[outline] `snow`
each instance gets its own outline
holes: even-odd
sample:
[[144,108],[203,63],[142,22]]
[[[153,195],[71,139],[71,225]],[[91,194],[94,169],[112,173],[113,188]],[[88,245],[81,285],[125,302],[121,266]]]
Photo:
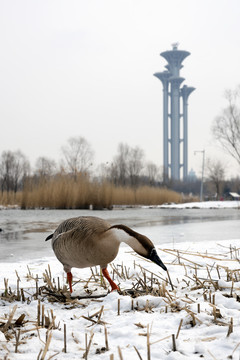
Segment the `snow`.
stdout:
[[[20,343],[17,349],[18,353],[14,353],[16,340],[14,335],[9,341],[4,337],[14,333],[11,329],[4,333],[0,332],[0,359],[8,354],[8,359],[36,359],[41,349],[45,348],[46,334],[51,334],[51,339],[46,359],[55,354],[57,359],[80,359],[85,351],[85,333],[89,339],[94,333],[89,353],[89,359],[109,359],[112,353],[118,359],[120,349],[123,359],[139,359],[138,355],[134,347],[136,347],[143,359],[147,358],[147,335],[149,331],[150,351],[151,359],[197,359],[201,357],[208,359],[226,359],[231,355],[233,359],[239,359],[240,303],[240,266],[238,258],[239,254],[239,240],[218,242],[174,244],[174,248],[169,248],[169,243],[158,249],[159,255],[168,268],[173,287],[167,283],[165,296],[142,295],[132,299],[129,295],[121,295],[116,292],[109,293],[104,297],[97,299],[79,299],[76,305],[57,302],[52,303],[46,298],[38,296],[45,308],[45,314],[54,312],[56,328],[48,331],[45,327],[36,328],[38,299],[34,299],[36,284],[35,278],[38,274],[39,286],[44,286],[42,274],[50,270],[54,278],[60,277],[61,287],[65,281],[61,264],[53,257],[26,262],[1,264],[0,269],[1,273],[7,280],[12,292],[16,292],[17,274],[21,280],[20,285],[29,301],[20,301],[8,302],[4,297],[0,300],[1,314],[0,323],[5,323],[16,304],[15,320],[24,313],[26,323],[20,328]],[[167,282],[167,275],[156,265],[137,256],[126,247],[122,247],[113,264],[122,272],[122,262],[127,270],[130,279],[115,277],[122,290],[131,288],[138,277],[143,278],[141,267],[154,274],[154,279],[160,280],[160,284]],[[72,296],[85,294],[84,286],[91,276],[90,269],[73,269],[74,281],[82,280],[76,284]],[[88,287],[94,294],[107,293],[98,282],[91,279]],[[172,350],[172,334],[176,335],[181,319],[182,325],[176,344],[177,351]],[[103,308],[101,319],[104,323],[97,323],[98,317],[93,317],[94,323],[81,316],[89,317]],[[215,305],[222,317],[214,321],[213,309],[213,297],[215,301]],[[66,324],[67,338],[67,353],[62,352],[64,344],[64,324]],[[108,334],[109,350],[104,352],[105,344],[105,326]],[[200,281],[206,283],[204,288],[196,286],[195,271]],[[233,321],[233,332],[227,337],[231,317]],[[4,294],[4,286],[2,278],[0,292]],[[234,282],[226,277],[233,273]],[[118,304],[120,300],[120,315],[118,315]],[[193,319],[192,313],[196,323],[193,327]],[[112,274],[112,266],[108,270]],[[97,268],[92,270],[97,274]],[[217,264],[220,277],[218,277]]]
[[221,209],[228,208],[240,208],[240,201],[236,200],[237,201],[216,201],[196,202],[191,202],[180,204],[174,204],[176,203],[159,205],[158,208],[167,208],[186,209],[218,209],[223,208]]
[[[239,239],[199,242],[178,242],[156,245],[158,254],[168,269],[168,274],[155,264],[139,256],[126,246],[121,247],[118,256],[108,268],[109,272],[121,289],[122,293],[114,292],[110,293],[101,286],[99,268],[73,269],[74,290],[72,296],[88,296],[87,291],[95,295],[107,295],[99,298],[74,299],[65,302],[53,302],[49,296],[42,294],[36,296],[36,279],[39,288],[47,285],[44,279],[51,277],[50,284],[59,283],[68,300],[69,293],[66,289],[66,278],[61,265],[55,257],[48,257],[18,262],[0,263],[0,359],[74,359],[83,358],[86,351],[86,342],[91,342],[87,359],[98,360],[112,359],[137,360],[141,358],[154,360],[211,359],[225,360],[229,359],[240,360],[240,244]],[[134,286],[143,284],[147,281],[149,293],[145,292],[134,298],[122,291]],[[25,299],[11,300],[11,294],[17,294],[17,281],[19,277],[19,289],[23,289]],[[44,315],[48,316],[53,325],[49,329],[41,325],[41,318],[44,304]],[[15,309],[11,326],[3,331],[4,326]],[[145,234],[150,237],[157,228],[145,227]],[[22,314],[26,315],[20,327],[16,327],[15,322]],[[64,353],[64,324],[66,328],[67,349]],[[38,305],[40,304],[40,326],[37,326]],[[176,351],[173,351],[173,334],[175,335]],[[19,333],[19,343],[16,348],[16,338]],[[8,296],[4,295],[6,281]],[[106,332],[109,349],[106,349]],[[204,208],[204,203],[197,205]]]

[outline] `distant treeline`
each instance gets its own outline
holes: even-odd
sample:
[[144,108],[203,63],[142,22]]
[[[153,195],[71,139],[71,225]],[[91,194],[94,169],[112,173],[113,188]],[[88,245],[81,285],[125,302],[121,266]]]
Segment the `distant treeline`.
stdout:
[[0,157],[0,183],[1,191],[15,191],[23,190],[26,179],[33,178],[37,179],[48,178],[48,179],[61,173],[69,174],[76,179],[79,174],[86,174],[99,180],[107,179],[116,186],[125,186],[136,187],[142,184],[153,186],[161,183],[162,175],[161,168],[157,167],[154,163],[145,161],[144,156],[144,151],[138,147],[133,148],[126,144],[119,144],[118,150],[111,163],[104,163],[97,166],[93,166],[93,151],[89,143],[82,137],[69,138],[67,145],[62,147],[62,157],[58,165],[53,159],[46,157],[39,157],[36,162],[34,168],[31,167],[28,158],[20,151],[3,151]]
[[69,139],[67,146],[62,148],[63,157],[58,165],[51,159],[44,157],[37,158],[34,171],[31,169],[28,159],[19,151],[14,152],[10,151],[3,152],[0,157],[0,183],[1,187],[0,200],[0,205],[18,205],[23,209],[34,208],[85,209],[91,207],[95,209],[110,208],[114,205],[156,205],[168,202],[181,202],[183,198],[179,193],[167,188],[166,184],[162,183],[161,171],[155,164],[144,161],[144,151],[138,147],[132,148],[126,144],[119,144],[118,151],[111,163],[102,164],[94,170],[92,164],[93,152],[88,142],[82,137]]
[[[179,202],[189,200],[199,195],[201,180],[197,178],[190,178],[186,181],[166,181],[162,169],[151,162],[145,161],[143,149],[136,147],[131,147],[126,144],[120,143],[117,152],[111,163],[107,163],[97,166],[93,166],[93,152],[88,142],[82,136],[68,139],[67,145],[62,147],[62,157],[58,165],[53,159],[45,157],[39,157],[35,163],[35,167],[31,168],[29,160],[21,151],[3,151],[0,157],[0,205],[16,204],[24,208],[46,207],[53,208],[87,208],[91,206],[98,208],[108,208],[114,205],[137,205],[141,204],[154,205],[170,202]],[[228,181],[224,181],[224,173],[221,163],[211,163],[207,168],[208,174],[204,180],[204,195],[218,199],[231,191],[240,192],[240,182],[239,178]]]

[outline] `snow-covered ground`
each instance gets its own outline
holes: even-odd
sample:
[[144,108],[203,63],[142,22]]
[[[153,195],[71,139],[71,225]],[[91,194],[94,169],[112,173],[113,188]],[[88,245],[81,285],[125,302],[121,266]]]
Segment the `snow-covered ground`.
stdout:
[[[120,286],[122,293],[108,293],[100,283],[99,269],[73,269],[74,284],[72,297],[106,295],[100,298],[70,299],[70,293],[63,290],[67,301],[52,301],[55,299],[46,288],[36,297],[36,291],[44,286],[48,288],[55,287],[66,288],[65,277],[61,264],[53,257],[0,264],[0,359],[20,359],[24,360],[41,359],[81,359],[89,349],[87,358],[93,360],[119,359],[130,360],[147,359],[155,360],[210,359],[225,360],[229,359],[240,360],[240,238],[239,234],[239,239],[201,242],[176,242],[156,246],[160,257],[168,269],[168,274],[155,264],[138,256],[128,247],[121,247],[118,255],[113,264],[108,266],[109,272]],[[136,287],[143,291],[136,298],[123,292],[127,289]],[[151,226],[140,230],[151,238],[157,230]],[[64,352],[64,333],[66,333],[66,352]],[[53,290],[54,294],[60,294],[59,290]],[[176,350],[173,344],[173,336],[176,344]]]
[[204,202],[191,202],[180,204],[167,204],[159,205],[158,208],[165,208],[192,209],[218,209],[223,208],[221,209],[228,208],[240,208],[240,201],[208,201]]

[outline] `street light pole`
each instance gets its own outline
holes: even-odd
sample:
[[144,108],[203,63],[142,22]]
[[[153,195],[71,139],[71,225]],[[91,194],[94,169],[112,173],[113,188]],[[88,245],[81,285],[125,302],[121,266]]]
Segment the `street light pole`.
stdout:
[[205,150],[201,150],[197,151],[194,151],[194,155],[196,155],[196,153],[202,153],[203,157],[202,162],[202,176],[201,180],[200,195],[200,200],[202,203],[203,199],[203,186],[204,174],[205,158]]

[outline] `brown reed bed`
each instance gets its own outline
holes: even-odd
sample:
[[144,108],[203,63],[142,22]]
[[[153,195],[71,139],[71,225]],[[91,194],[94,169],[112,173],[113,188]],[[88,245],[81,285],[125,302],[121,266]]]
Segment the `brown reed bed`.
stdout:
[[8,192],[6,191],[2,191],[4,192],[0,192],[0,206],[5,206],[14,207],[16,204],[16,206],[20,206],[22,199],[22,192],[20,191],[16,193],[13,191]]
[[26,182],[23,190],[16,193],[8,193],[4,192],[0,194],[0,204],[5,206],[12,205],[17,205],[23,209],[34,208],[74,209],[87,209],[91,207],[95,209],[111,208],[114,205],[128,205],[132,206],[141,205],[160,205],[169,202],[179,203],[183,200],[181,195],[174,191],[159,187],[141,186],[134,188],[127,186],[116,186],[106,180],[100,182],[89,179],[89,176],[79,175],[76,179],[65,174],[60,174],[52,178],[36,180],[30,179]]

